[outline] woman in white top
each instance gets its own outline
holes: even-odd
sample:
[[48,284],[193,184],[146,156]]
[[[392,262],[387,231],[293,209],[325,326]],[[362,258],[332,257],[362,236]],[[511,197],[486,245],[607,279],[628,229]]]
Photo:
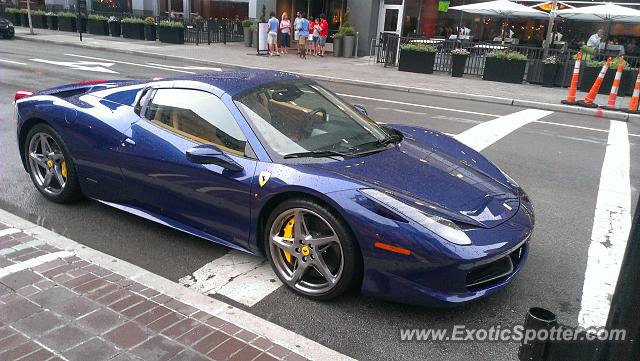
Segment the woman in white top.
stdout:
[[280,24],[281,39],[280,37],[281,42],[280,47],[282,54],[288,54],[289,42],[290,39],[291,25],[287,12],[283,12]]

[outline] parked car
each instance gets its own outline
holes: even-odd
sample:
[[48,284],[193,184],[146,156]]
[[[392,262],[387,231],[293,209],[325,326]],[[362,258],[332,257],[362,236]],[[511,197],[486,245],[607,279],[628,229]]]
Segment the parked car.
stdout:
[[8,20],[4,18],[0,18],[0,36],[1,36],[5,39],[9,39],[14,37],[15,32],[13,23],[12,23]]
[[24,166],[38,191],[52,202],[70,202],[83,195],[106,204],[235,249],[268,257],[276,276],[291,289],[312,299],[325,300],[338,296],[353,287],[382,298],[419,305],[453,305],[483,297],[507,285],[524,266],[534,223],[532,204],[523,189],[479,153],[450,137],[428,129],[403,125],[380,125],[369,118],[362,106],[352,106],[312,80],[283,72],[250,70],[197,75],[152,81],[88,81],[34,92],[23,91],[16,94],[18,146]]

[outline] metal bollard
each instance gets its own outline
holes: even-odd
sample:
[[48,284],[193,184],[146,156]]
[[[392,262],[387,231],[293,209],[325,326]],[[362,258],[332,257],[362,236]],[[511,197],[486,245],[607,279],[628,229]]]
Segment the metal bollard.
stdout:
[[[528,330],[534,330],[537,332],[540,330],[545,330],[550,331],[555,326],[557,326],[557,319],[554,313],[546,309],[537,307],[534,307],[529,309],[525,318],[524,327],[524,332],[526,336]],[[521,361],[542,361],[547,360],[548,348],[548,343],[543,341],[535,340],[527,342],[527,340],[523,338],[518,354],[518,359]]]

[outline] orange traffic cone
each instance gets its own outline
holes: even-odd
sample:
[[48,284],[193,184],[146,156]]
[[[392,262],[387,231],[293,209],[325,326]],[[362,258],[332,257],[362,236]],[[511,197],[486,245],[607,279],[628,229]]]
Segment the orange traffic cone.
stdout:
[[578,52],[577,55],[569,90],[566,100],[561,101],[562,104],[575,105],[577,104],[576,95],[578,84],[581,61],[582,56],[581,52]]
[[609,57],[603,66],[598,76],[584,100],[578,102],[578,105],[585,107],[596,108],[598,104],[594,104],[594,101],[598,93],[607,71],[609,66],[612,59],[613,58]]
[[624,61],[624,57],[621,56],[618,65],[613,83],[610,92],[607,105],[602,108],[612,110],[616,110],[615,105],[620,84],[620,80],[622,75]]
[[636,79],[634,91],[627,110],[626,111],[626,112],[636,114],[640,113],[638,110],[639,106],[640,96],[640,71],[639,69],[638,75]]

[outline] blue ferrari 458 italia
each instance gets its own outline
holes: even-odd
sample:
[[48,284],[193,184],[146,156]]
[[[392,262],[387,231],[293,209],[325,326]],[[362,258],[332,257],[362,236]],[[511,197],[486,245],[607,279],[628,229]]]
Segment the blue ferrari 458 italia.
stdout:
[[525,192],[503,172],[477,152],[443,133],[412,126],[379,124],[371,120],[362,106],[351,105],[315,82],[296,75],[271,71],[238,71],[154,80],[87,81],[34,92],[22,91],[15,95],[18,145],[23,164],[39,193],[53,202],[68,203],[84,196],[237,250],[268,257],[276,276],[292,290],[313,299],[328,300],[358,286],[363,293],[404,303],[440,306],[459,304],[485,296],[507,285],[525,264],[534,223],[533,207]]

